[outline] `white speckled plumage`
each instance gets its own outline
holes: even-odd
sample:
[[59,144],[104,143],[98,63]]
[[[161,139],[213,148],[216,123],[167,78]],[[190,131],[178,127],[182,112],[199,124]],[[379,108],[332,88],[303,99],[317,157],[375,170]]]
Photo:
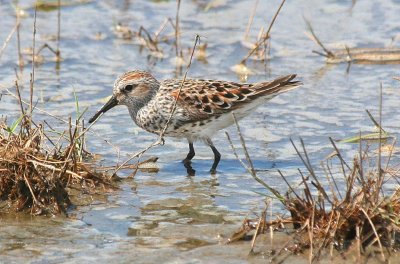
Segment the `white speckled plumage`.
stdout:
[[242,84],[233,82],[212,80],[186,79],[183,84],[180,79],[170,79],[159,82],[148,72],[135,70],[125,73],[115,81],[112,98],[96,115],[91,118],[89,122],[93,122],[100,115],[116,105],[127,105],[132,120],[140,127],[152,133],[159,134],[164,128],[176,101],[176,108],[164,136],[183,138],[188,139],[190,151],[185,160],[186,165],[194,156],[193,142],[198,139],[203,140],[212,148],[215,158],[211,171],[215,171],[220,158],[220,154],[213,145],[210,138],[218,131],[233,124],[232,111],[239,120],[246,116],[259,105],[271,99],[279,94],[293,89],[302,84],[298,81],[294,81],[295,74],[285,76],[269,81],[250,84],[246,83]]

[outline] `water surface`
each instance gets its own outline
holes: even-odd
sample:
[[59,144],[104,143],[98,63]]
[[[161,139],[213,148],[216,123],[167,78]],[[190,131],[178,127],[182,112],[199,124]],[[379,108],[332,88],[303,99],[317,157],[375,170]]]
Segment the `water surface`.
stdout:
[[[212,151],[200,142],[196,144],[196,157],[193,164],[197,176],[188,178],[185,169],[180,161],[188,151],[186,142],[167,139],[166,144],[150,150],[144,157],[158,156],[159,173],[140,172],[132,179],[124,179],[119,185],[119,190],[88,200],[75,199],[78,206],[67,219],[0,214],[0,262],[69,263],[108,261],[148,263],[157,262],[192,263],[224,261],[234,263],[265,261],[262,257],[248,258],[249,242],[225,245],[226,239],[249,212],[261,212],[264,207],[262,192],[267,193],[241,166],[234,156],[223,131],[214,137],[214,142],[223,156],[217,175],[210,175],[208,171],[212,163]],[[276,172],[280,168],[294,185],[301,180],[295,170],[302,165],[288,139],[304,138],[312,163],[316,165],[332,151],[328,136],[337,139],[355,135],[361,131],[373,131],[373,127],[365,112],[368,108],[376,117],[378,112],[379,84],[383,84],[383,127],[396,135],[400,117],[398,83],[391,78],[399,75],[400,65],[351,65],[350,72],[346,73],[347,65],[326,65],[323,58],[310,51],[320,48],[307,38],[304,17],[310,20],[319,38],[330,47],[385,47],[398,44],[400,5],[398,1],[358,1],[352,10],[349,1],[287,1],[272,30],[271,60],[266,64],[251,61],[248,65],[258,74],[249,76],[248,82],[256,82],[291,73],[297,73],[304,86],[274,99],[259,108],[240,124],[252,158],[262,177],[272,186],[284,192],[287,188]],[[135,31],[142,25],[150,32],[155,32],[166,18],[175,18],[176,6],[174,1],[128,1],[93,1],[83,4],[63,7],[61,11],[61,53],[64,60],[57,66],[50,52],[44,51],[45,63],[36,66],[34,99],[38,107],[65,120],[75,115],[74,90],[78,96],[81,109],[88,107],[85,117],[89,118],[97,111],[111,91],[115,78],[123,72],[134,69],[148,70],[159,79],[179,76],[174,63],[175,51],[172,45],[161,45],[166,58],[158,59],[149,57],[149,52],[132,40],[119,39],[114,32],[115,23],[121,22]],[[204,78],[240,81],[239,77],[229,69],[239,62],[248,51],[241,43],[255,1],[228,1],[213,1],[217,5],[205,11],[208,1],[182,1],[180,16],[181,34],[180,41],[186,61],[196,34],[200,35],[202,43],[207,42],[207,63],[194,60],[188,74],[190,78]],[[100,164],[115,165],[155,141],[157,137],[135,127],[125,107],[116,107],[101,118],[93,128],[87,143],[89,150],[101,155]],[[28,100],[30,64],[20,73],[17,64],[16,38],[12,38],[0,60],[0,115],[12,120],[19,116],[19,107],[15,99],[7,95],[6,88],[14,92],[15,70],[21,75],[22,96]],[[55,48],[56,44],[52,37],[57,33],[57,11],[38,11],[37,16],[37,48],[47,42]],[[261,27],[267,27],[280,1],[260,1],[248,39],[254,41]],[[21,28],[21,48],[32,47],[33,1],[12,1],[26,9]],[[15,23],[14,8],[8,1],[0,1],[0,13],[1,19],[0,42],[4,41]],[[58,130],[66,129],[66,124],[36,111],[36,118],[49,120]],[[347,158],[351,158],[358,146],[340,144]],[[240,144],[234,126],[227,129],[236,145]],[[281,210],[277,201],[271,207],[276,211]],[[132,172],[128,171],[119,174],[123,178]],[[100,41],[95,36],[99,32],[103,35]]]

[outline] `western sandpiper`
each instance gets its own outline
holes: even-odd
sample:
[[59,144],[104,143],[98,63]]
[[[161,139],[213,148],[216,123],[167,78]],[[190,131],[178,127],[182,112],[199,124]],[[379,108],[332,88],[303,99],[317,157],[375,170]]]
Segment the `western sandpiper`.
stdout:
[[160,82],[146,71],[134,70],[125,73],[116,80],[114,84],[112,98],[88,121],[92,124],[99,116],[117,105],[126,105],[133,120],[138,126],[149,132],[160,135],[166,126],[175,105],[175,109],[166,129],[164,135],[167,136],[187,139],[189,144],[189,152],[184,160],[185,168],[191,167],[190,163],[195,154],[193,142],[197,140],[204,140],[214,153],[214,160],[210,173],[215,173],[221,156],[211,139],[216,132],[233,124],[234,120],[232,114],[233,112],[238,120],[248,115],[255,108],[279,94],[296,88],[301,85],[301,82],[294,80],[295,74],[280,77],[270,81],[249,84],[215,80],[191,79],[182,80],[176,79],[170,79]]

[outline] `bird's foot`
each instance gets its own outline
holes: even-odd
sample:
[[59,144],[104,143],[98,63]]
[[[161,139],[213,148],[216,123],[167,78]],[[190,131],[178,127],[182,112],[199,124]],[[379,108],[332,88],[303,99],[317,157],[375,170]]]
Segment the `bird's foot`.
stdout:
[[183,163],[185,168],[186,168],[188,176],[195,176],[195,172],[197,172],[192,168],[191,164],[191,160],[185,159],[184,158]]
[[210,174],[215,175],[217,172],[217,170],[212,168],[210,170]]

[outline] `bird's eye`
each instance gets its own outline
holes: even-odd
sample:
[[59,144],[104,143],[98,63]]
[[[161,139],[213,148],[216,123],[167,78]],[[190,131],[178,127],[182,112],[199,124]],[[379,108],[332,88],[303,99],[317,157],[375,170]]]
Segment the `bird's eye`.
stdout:
[[133,90],[134,86],[135,85],[130,84],[128,85],[126,85],[124,89],[124,91],[125,91],[129,92]]

